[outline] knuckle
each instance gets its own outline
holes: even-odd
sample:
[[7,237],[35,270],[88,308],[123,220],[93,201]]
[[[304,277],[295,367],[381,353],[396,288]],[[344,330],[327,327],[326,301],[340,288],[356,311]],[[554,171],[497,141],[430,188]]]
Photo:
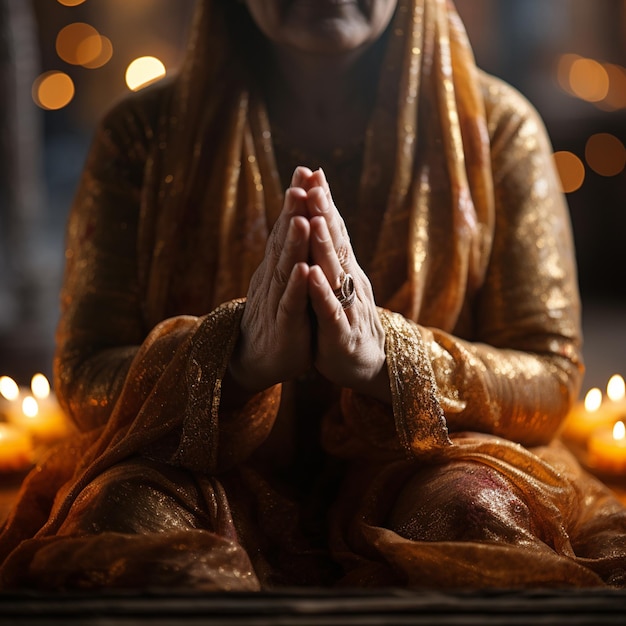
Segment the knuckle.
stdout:
[[[284,329],[290,326],[291,319],[294,312],[292,308],[292,303],[286,298],[282,298],[278,305],[276,313],[276,324]],[[284,342],[285,338],[281,333],[276,338],[277,345]]]
[[259,290],[263,280],[264,273],[265,267],[263,262],[255,271],[252,276],[250,280],[249,287],[249,295]]
[[278,285],[282,286],[286,285],[289,279],[289,275],[279,264],[275,268],[273,274],[273,279]]
[[336,250],[336,254],[340,264],[343,266],[346,266],[350,260],[351,256],[351,246],[349,240],[345,239],[337,246]]
[[335,322],[339,322],[339,320],[343,317],[344,313],[343,309],[341,305],[337,300],[336,303],[332,312],[330,316],[330,321]]
[[272,260],[276,262],[280,257],[282,250],[282,245],[276,236],[274,236],[269,240],[268,245],[267,254]]
[[339,233],[341,237],[349,241],[349,234],[344,220],[342,216],[339,212],[335,206],[335,211],[333,215],[333,220],[335,223],[335,227]]
[[[359,289],[368,300],[373,300],[373,290],[371,282],[368,276],[363,272],[359,270]],[[357,295],[358,298],[358,292]]]
[[347,239],[349,239],[349,234],[344,220],[342,216],[338,213],[337,212],[337,217],[339,225],[339,229],[340,229],[342,236],[343,236]]

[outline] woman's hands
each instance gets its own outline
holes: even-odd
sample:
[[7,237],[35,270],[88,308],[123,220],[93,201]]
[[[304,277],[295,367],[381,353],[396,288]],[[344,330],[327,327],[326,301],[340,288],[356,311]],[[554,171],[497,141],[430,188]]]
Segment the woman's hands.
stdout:
[[[322,171],[313,172],[307,168],[298,167],[286,195],[283,210],[269,238],[264,259],[251,280],[238,343],[230,365],[230,373],[239,384],[250,391],[257,391],[303,374],[313,366],[326,378],[337,385],[354,389],[385,400],[389,399],[389,386],[385,367],[384,332],[378,316],[370,282],[356,261],[343,220],[334,204],[328,184]],[[333,291],[340,286],[340,278],[344,273],[353,276],[356,297],[352,305],[344,309]],[[315,313],[312,319],[309,304]]]

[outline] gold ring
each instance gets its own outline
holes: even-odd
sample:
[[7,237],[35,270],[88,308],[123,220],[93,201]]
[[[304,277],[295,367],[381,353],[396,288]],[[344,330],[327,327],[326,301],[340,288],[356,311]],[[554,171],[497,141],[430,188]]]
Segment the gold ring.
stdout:
[[354,303],[356,296],[356,292],[353,278],[351,274],[343,272],[339,275],[340,287],[334,290],[334,293],[341,305],[343,309],[347,309]]

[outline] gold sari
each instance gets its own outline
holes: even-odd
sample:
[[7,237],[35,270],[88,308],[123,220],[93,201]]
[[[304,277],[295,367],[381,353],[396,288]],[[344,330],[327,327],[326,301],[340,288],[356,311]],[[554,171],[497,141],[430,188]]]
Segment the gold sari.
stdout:
[[604,486],[585,474],[554,437],[577,392],[581,373],[579,303],[567,211],[558,186],[544,129],[529,105],[506,85],[477,71],[461,22],[446,0],[401,0],[386,36],[376,100],[359,164],[356,234],[360,262],[371,279],[384,327],[393,401],[392,408],[346,389],[334,389],[314,375],[266,389],[241,406],[222,396],[222,383],[237,335],[249,279],[263,256],[266,238],[282,206],[280,165],[266,108],[250,67],[254,38],[240,3],[199,1],[188,55],[178,77],[122,102],[104,119],[91,152],[68,225],[67,260],[55,370],[59,397],[83,433],[52,454],[28,479],[0,540],[3,586],[100,588],[175,585],[211,590],[248,590],[283,585],[397,585],[438,588],[624,585],[626,566],[626,512]]

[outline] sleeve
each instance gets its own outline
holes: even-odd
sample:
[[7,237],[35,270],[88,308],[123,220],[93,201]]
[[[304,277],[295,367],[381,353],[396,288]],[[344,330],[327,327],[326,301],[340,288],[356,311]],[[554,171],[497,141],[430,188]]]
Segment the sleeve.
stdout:
[[148,106],[137,106],[129,100],[119,105],[106,116],[96,132],[69,216],[66,233],[64,278],[61,290],[60,318],[57,330],[54,369],[56,391],[65,410],[81,430],[90,430],[105,423],[120,392],[130,365],[148,331],[143,326],[138,279],[136,246],[141,188],[152,126]]
[[434,329],[424,329],[422,335],[428,346],[450,431],[471,430],[494,434],[528,446],[547,443],[554,435],[578,394],[583,370],[581,351],[580,304],[569,214],[554,165],[551,146],[543,124],[530,104],[512,88],[496,80],[487,82],[487,101],[491,135],[496,217],[494,240],[486,278],[475,304],[475,336],[472,342],[464,341]]
[[387,362],[391,384],[393,420],[388,407],[349,391],[344,391],[342,434],[334,434],[337,453],[344,449],[349,456],[368,454],[377,458],[400,454],[423,455],[449,444],[447,433],[473,431],[496,435],[527,446],[541,445],[552,439],[578,393],[583,370],[581,354],[580,304],[569,214],[558,181],[547,134],[536,112],[518,92],[496,80],[486,83],[495,189],[496,217],[494,241],[485,281],[471,305],[474,331],[470,339],[416,324],[396,313],[380,311],[387,335]]
[[124,101],[107,116],[97,131],[68,221],[65,270],[55,358],[55,386],[64,409],[82,431],[102,430],[103,434],[91,456],[103,455],[112,462],[119,456],[137,453],[198,471],[216,473],[241,461],[264,440],[273,425],[280,398],[280,385],[239,400],[237,406],[222,406],[222,388],[230,356],[238,335],[244,301],[227,302],[203,317],[180,316],[165,320],[153,328],[146,328],[138,273],[137,238],[143,178],[153,139],[158,111],[157,91],[143,99]]

